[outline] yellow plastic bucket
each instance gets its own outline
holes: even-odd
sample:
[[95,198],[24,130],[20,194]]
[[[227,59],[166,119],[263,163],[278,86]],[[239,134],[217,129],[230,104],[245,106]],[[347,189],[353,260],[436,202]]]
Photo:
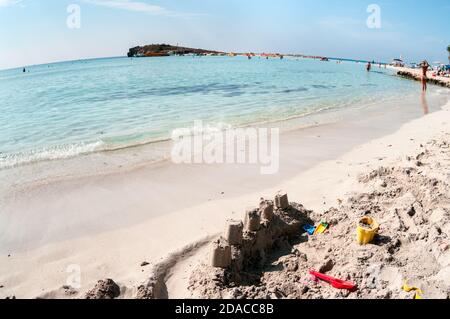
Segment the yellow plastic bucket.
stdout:
[[[357,226],[357,240],[360,245],[366,245],[372,242],[376,234],[378,233],[379,229],[379,225],[373,218],[366,216],[359,220],[359,222]],[[368,227],[362,227],[360,224],[362,223],[368,225],[370,226]]]

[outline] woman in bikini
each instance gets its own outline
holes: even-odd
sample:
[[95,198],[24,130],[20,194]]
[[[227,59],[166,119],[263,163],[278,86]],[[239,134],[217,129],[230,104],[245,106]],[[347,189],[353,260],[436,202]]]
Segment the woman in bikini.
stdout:
[[427,91],[427,73],[429,66],[428,62],[427,61],[423,61],[421,64],[422,74],[422,79],[421,77],[422,85],[422,89],[424,92]]

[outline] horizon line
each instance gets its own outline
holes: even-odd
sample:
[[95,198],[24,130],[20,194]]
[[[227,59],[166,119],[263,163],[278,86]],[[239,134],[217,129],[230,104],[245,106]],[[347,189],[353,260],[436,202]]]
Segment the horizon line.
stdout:
[[[51,61],[53,62],[47,62],[34,64],[24,65],[12,67],[0,68],[0,71],[8,71],[18,69],[27,68],[55,64],[71,62],[84,61],[99,60],[103,59],[124,58],[130,58],[126,55],[121,55],[119,56],[107,56],[84,58],[74,59]],[[290,56],[301,55],[305,57],[322,57],[334,60],[339,60],[361,62],[374,62],[366,60],[353,58],[335,57],[321,55],[317,55],[296,53],[275,53],[277,54],[281,54],[286,56]],[[386,62],[376,61],[376,63],[388,64]],[[243,51],[236,54],[245,54]],[[257,54],[262,54],[268,52],[263,52],[261,53],[254,53]],[[220,52],[228,53],[224,51]]]

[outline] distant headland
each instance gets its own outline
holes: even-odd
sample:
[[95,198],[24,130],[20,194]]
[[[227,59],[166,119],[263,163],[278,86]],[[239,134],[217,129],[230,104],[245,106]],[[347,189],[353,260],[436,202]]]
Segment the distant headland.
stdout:
[[[364,63],[370,62],[364,60],[322,56],[318,55],[310,55],[286,53],[271,53],[265,52],[261,53],[249,52],[227,52],[187,47],[170,45],[171,44],[149,44],[151,45],[137,46],[129,49],[127,56],[130,57],[157,57],[180,56],[232,56],[230,57],[239,56],[244,56],[250,59],[257,57],[267,59],[273,58],[278,59],[283,59],[284,57],[301,58],[318,60],[323,61],[329,61],[331,60],[340,62],[344,61]],[[384,62],[369,61],[374,64],[388,64]]]
[[264,59],[275,58],[282,59],[286,56],[301,58],[306,58],[319,59],[324,61],[328,61],[328,57],[317,56],[313,56],[298,54],[263,53],[243,52],[239,53],[235,52],[226,52],[211,50],[178,46],[174,46],[169,44],[150,44],[150,45],[131,47],[126,55],[129,57],[156,57],[179,56],[191,55],[198,56],[245,56],[249,59],[255,57],[266,58]]
[[181,55],[225,55],[226,53],[218,51],[209,50],[192,48],[176,46],[174,46],[167,44],[150,44],[152,45],[139,46],[129,49],[128,57],[156,57],[160,56]]

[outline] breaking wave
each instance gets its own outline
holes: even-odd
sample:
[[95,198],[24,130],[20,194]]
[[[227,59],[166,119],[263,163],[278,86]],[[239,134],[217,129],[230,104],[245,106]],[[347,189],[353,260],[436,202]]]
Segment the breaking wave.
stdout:
[[104,141],[95,141],[97,142],[87,143],[82,142],[44,148],[11,154],[0,155],[0,169],[10,168],[43,161],[62,159],[70,158],[103,150],[105,145]]

